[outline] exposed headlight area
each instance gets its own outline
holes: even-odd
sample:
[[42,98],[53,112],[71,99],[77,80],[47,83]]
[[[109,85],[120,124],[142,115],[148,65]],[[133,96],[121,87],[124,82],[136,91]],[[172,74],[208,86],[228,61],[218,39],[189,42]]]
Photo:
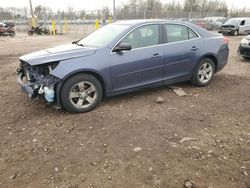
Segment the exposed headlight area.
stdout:
[[47,63],[42,65],[30,66],[27,62],[20,60],[20,66],[18,70],[17,69],[18,77],[17,81],[20,84],[22,88],[31,98],[35,98],[39,95],[44,95],[45,99],[49,102],[54,102],[55,100],[55,85],[61,80],[56,77],[50,74],[56,67],[59,63],[59,61]]
[[241,44],[244,44],[249,45],[250,44],[250,40],[249,40],[245,38],[244,37],[241,41]]
[[242,39],[238,49],[238,54],[247,59],[249,59],[250,57],[250,41],[249,37],[249,36]]

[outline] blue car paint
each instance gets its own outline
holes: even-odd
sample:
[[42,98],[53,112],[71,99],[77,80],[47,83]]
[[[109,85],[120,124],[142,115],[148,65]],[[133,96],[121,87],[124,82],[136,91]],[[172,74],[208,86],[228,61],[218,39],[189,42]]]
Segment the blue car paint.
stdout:
[[[224,39],[221,35],[209,32],[193,24],[180,22],[159,20],[133,20],[114,23],[112,24],[125,24],[129,25],[128,29],[121,33],[116,39],[106,46],[102,47],[83,47],[71,44],[33,53],[19,58],[31,65],[38,65],[55,61],[60,61],[57,67],[50,73],[63,81],[76,73],[85,72],[91,73],[98,76],[105,86],[104,89],[106,96],[110,96],[133,91],[146,87],[155,86],[189,80],[198,62],[203,58],[208,56],[213,57],[216,61],[217,72],[224,67],[228,59],[228,45],[224,44]],[[172,43],[161,44],[154,46],[117,53],[112,52],[113,48],[125,34],[140,26],[150,24],[169,24],[179,24],[184,25],[192,29],[198,33],[200,37],[190,40]],[[60,92],[60,87],[56,89]]]

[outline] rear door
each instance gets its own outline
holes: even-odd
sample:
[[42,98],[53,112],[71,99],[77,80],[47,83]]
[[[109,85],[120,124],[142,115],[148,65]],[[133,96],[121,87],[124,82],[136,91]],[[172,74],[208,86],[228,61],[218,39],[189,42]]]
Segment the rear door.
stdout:
[[159,24],[152,24],[148,25],[145,25],[135,29],[128,34],[120,43],[128,43],[132,45],[132,49],[129,51],[117,52],[119,53],[113,52],[111,54],[111,64],[112,80],[113,92],[115,92],[134,88],[162,81],[164,61],[164,47],[159,45],[162,34]]
[[184,25],[178,24],[163,24],[164,31],[164,35],[165,41],[164,50],[165,56],[164,61],[164,65],[163,80],[177,79],[184,77],[190,74],[194,68],[196,63],[199,56],[200,48],[202,48],[202,40],[197,33],[190,28]]

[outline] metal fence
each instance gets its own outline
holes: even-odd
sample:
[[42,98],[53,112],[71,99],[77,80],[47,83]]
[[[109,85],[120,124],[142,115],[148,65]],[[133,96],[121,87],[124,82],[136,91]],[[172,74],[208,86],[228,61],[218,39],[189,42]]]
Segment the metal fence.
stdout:
[[[77,33],[85,35],[106,24],[113,22],[112,17],[112,10],[106,10],[81,11],[63,12],[59,12],[39,15],[34,21],[26,16],[20,16],[18,17],[14,16],[11,18],[5,19],[4,17],[0,17],[0,21],[14,22],[16,26],[17,31],[27,32],[33,24],[35,26],[42,25],[52,31],[54,28],[57,32],[57,34],[73,34]],[[126,10],[116,10],[117,14],[116,16],[117,20],[140,19],[166,19],[187,21],[194,20],[204,20],[208,19],[212,17],[221,18],[221,22],[225,22],[228,18],[237,17],[250,17],[250,11],[246,12],[217,12],[213,11],[207,12],[195,11],[171,10],[155,10],[151,11],[147,10],[142,10],[130,9]],[[212,28],[209,29],[216,29],[216,27]]]

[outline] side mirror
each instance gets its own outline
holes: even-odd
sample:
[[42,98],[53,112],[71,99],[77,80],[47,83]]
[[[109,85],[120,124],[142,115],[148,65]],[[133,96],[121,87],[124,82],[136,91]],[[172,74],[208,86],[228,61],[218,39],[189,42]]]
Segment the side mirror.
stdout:
[[116,46],[113,50],[113,52],[115,52],[128,51],[132,49],[132,48],[131,44],[127,43],[120,43],[120,44]]

